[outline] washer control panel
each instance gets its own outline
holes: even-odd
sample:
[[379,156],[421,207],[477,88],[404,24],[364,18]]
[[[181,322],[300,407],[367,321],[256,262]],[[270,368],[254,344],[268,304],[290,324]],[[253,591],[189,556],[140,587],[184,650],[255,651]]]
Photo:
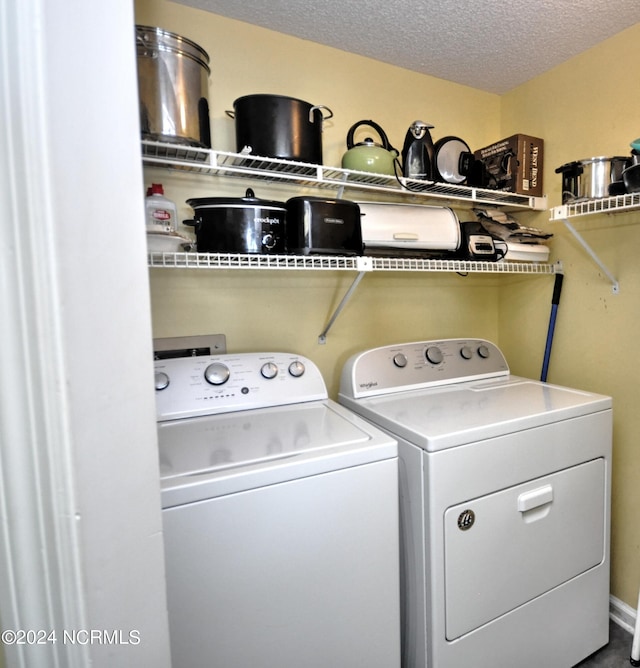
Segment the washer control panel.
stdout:
[[158,421],[172,420],[176,419],[327,399],[328,395],[324,381],[317,366],[306,358],[288,353],[244,353],[235,355],[199,356],[158,360],[154,361],[157,417]]
[[352,398],[370,396],[471,380],[509,375],[509,369],[505,357],[496,345],[483,339],[447,339],[386,346],[369,350],[353,356],[346,363],[341,376],[340,394]]

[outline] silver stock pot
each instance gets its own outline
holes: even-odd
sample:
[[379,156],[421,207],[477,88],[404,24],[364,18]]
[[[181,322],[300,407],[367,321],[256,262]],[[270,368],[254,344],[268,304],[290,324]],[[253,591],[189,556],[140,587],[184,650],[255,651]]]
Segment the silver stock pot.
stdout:
[[564,203],[581,200],[601,198],[609,196],[609,185],[622,181],[622,172],[630,162],[630,157],[617,156],[615,157],[594,157],[587,159],[570,162],[558,167],[554,172],[562,174],[562,202]]
[[141,132],[143,139],[210,148],[211,144],[208,96],[209,56],[199,45],[184,37],[160,28],[136,25],[137,66]]

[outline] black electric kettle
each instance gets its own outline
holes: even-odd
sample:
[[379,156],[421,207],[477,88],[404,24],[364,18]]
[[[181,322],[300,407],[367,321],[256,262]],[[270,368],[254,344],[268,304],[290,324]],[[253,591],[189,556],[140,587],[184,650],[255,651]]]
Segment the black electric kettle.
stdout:
[[402,153],[402,160],[403,176],[406,178],[411,178],[423,180],[434,180],[434,146],[430,131],[434,126],[424,122],[416,120],[412,123],[407,132]]

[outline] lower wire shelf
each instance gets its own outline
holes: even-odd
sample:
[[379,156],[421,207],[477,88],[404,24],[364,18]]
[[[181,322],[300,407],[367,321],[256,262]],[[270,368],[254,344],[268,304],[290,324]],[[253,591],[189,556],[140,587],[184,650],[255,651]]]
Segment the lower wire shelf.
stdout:
[[287,255],[173,252],[153,252],[148,254],[148,263],[151,268],[198,269],[228,269],[334,271],[348,271],[357,272],[354,280],[318,337],[318,344],[326,344],[326,336],[337,318],[363,278],[367,273],[379,271],[430,272],[444,272],[464,274],[475,273],[544,275],[563,274],[561,262],[555,264],[500,261],[496,262],[444,259],[324,255]]
[[549,274],[563,273],[561,263],[512,262],[508,261],[488,262],[469,260],[362,256],[263,254],[205,253],[179,252],[152,252],[147,255],[150,268],[204,269],[301,270],[355,271],[359,272],[380,271],[437,272],[470,273]]

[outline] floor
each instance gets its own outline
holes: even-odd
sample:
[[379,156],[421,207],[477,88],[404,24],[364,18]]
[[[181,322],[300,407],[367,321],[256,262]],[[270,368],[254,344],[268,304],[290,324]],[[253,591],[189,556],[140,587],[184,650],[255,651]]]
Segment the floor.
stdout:
[[630,658],[632,639],[632,635],[623,629],[616,623],[610,621],[610,640],[608,644],[597,652],[578,664],[575,668],[631,668]]

